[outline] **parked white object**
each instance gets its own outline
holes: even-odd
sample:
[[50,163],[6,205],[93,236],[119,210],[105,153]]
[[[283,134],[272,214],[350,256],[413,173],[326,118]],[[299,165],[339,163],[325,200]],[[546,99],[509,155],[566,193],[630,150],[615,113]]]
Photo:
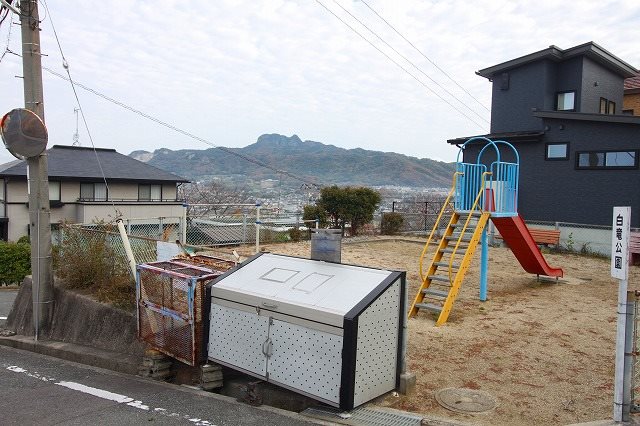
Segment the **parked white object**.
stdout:
[[260,253],[242,264],[238,269],[222,278],[213,286],[208,357],[212,360],[343,409],[351,409],[398,387],[401,370],[402,351],[402,318],[404,314],[405,272],[389,271],[264,253]]

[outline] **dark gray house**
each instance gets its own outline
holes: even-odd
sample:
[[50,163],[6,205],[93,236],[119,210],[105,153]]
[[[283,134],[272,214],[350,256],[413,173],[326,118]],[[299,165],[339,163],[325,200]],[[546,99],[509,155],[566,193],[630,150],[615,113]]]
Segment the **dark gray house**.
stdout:
[[[527,220],[559,221],[583,224],[610,225],[613,206],[632,206],[632,227],[640,227],[640,117],[622,113],[624,80],[637,74],[638,70],[593,42],[563,50],[555,46],[478,71],[477,74],[492,82],[492,102],[491,133],[483,136],[512,143],[520,154],[519,210]],[[475,162],[478,151],[477,146],[468,146],[464,153],[464,162]],[[450,144],[461,145],[468,137],[449,140]]]

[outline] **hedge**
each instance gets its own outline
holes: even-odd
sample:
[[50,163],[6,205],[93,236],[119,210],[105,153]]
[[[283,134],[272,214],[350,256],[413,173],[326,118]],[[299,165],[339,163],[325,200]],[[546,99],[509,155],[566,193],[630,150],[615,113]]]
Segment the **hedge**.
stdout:
[[30,266],[31,254],[30,245],[23,243],[6,242],[0,241],[0,285],[19,284],[22,282],[25,276],[31,274],[31,264]]

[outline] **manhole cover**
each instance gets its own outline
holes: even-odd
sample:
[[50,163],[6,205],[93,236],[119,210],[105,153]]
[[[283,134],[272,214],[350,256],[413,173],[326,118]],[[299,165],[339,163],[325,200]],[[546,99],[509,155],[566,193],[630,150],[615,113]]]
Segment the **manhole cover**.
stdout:
[[465,413],[478,413],[487,411],[496,407],[497,403],[496,399],[491,395],[485,392],[477,390],[462,388],[446,388],[436,391],[435,396],[437,402],[445,408],[456,412]]

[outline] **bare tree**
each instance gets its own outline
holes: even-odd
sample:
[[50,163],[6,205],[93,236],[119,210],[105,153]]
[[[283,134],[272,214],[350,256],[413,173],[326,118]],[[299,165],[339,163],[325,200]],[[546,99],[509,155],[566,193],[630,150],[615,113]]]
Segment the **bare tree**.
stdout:
[[246,186],[229,186],[217,181],[210,181],[208,182],[194,182],[189,184],[181,185],[179,191],[180,196],[187,204],[187,212],[188,216],[220,215],[231,213],[238,209],[238,204],[246,204],[250,203],[252,198]]

